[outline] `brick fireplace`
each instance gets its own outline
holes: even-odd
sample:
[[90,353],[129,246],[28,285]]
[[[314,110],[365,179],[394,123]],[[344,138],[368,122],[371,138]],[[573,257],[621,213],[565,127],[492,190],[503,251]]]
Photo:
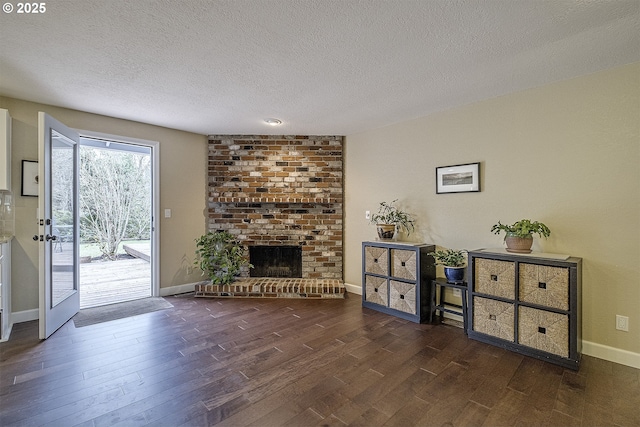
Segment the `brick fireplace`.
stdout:
[[[262,136],[216,135],[209,137],[208,158],[208,230],[227,230],[248,246],[299,246],[302,250],[302,279],[342,279],[343,259],[343,136]],[[241,276],[250,276],[247,270]]]

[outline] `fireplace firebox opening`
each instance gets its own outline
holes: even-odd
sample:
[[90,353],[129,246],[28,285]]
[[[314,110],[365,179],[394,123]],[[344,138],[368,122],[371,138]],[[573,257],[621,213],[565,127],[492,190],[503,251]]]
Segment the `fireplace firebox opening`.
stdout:
[[249,251],[250,263],[254,266],[250,271],[250,277],[268,277],[291,278],[302,278],[302,248],[299,246],[249,246]]

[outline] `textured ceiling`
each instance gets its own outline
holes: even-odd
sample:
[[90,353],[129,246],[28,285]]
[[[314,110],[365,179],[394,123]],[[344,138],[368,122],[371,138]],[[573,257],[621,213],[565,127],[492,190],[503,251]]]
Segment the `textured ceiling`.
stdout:
[[[46,2],[46,12],[39,14],[0,13],[0,91],[2,95],[204,134],[351,134],[489,98],[622,65],[640,60],[640,0],[591,1],[541,0],[223,0],[59,0]],[[275,128],[263,124],[267,117],[281,118],[283,125]]]

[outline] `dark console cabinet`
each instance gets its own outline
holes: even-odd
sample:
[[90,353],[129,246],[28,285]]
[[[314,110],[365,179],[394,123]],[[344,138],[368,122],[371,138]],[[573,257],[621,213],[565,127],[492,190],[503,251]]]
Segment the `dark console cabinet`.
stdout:
[[362,243],[362,306],[366,307],[418,323],[428,321],[430,316],[429,285],[431,280],[435,279],[435,268],[434,259],[427,254],[435,250],[435,245],[409,243],[376,241]]
[[523,255],[509,253],[498,249],[470,251],[468,262],[468,281],[469,307],[468,311],[469,337],[481,341],[577,370],[579,366],[581,351],[581,271],[582,259],[560,255],[539,253]]

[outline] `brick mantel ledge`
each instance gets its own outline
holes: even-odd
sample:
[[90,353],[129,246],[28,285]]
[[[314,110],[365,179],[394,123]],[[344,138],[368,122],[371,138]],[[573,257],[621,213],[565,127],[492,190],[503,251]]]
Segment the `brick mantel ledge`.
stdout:
[[342,203],[342,199],[334,198],[300,198],[278,197],[268,197],[263,196],[259,197],[212,197],[210,201],[224,204],[247,203],[255,204],[258,203],[285,203],[308,204],[335,204]]

